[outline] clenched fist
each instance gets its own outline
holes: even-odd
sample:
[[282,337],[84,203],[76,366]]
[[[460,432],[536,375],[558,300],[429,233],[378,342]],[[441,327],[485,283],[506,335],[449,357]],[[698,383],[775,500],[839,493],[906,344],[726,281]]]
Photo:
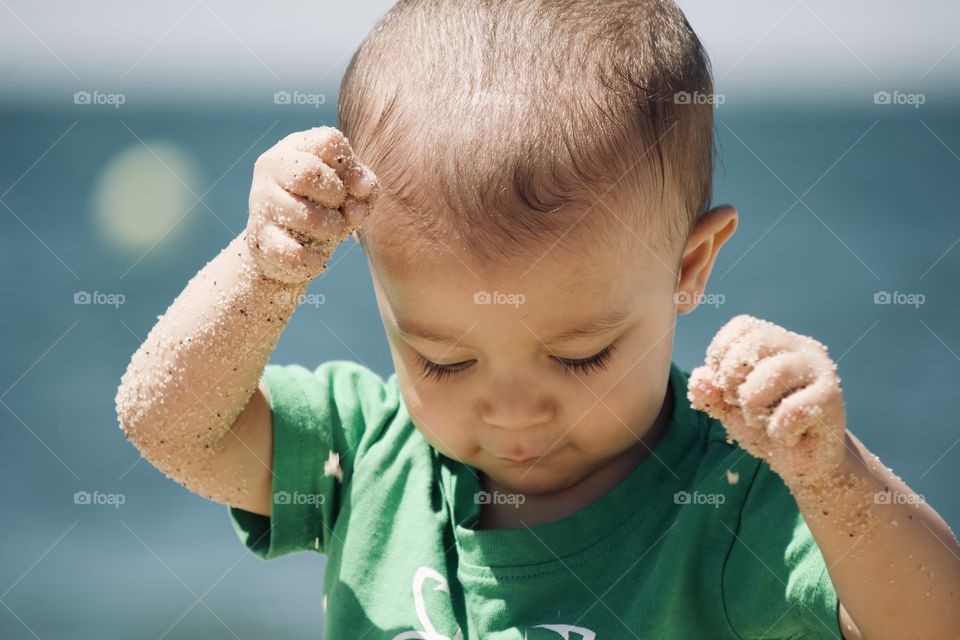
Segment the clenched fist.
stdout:
[[356,160],[348,141],[339,130],[331,127],[318,127],[288,135],[257,158],[249,200],[249,218],[245,235],[251,254],[265,276],[287,283],[301,283],[309,281],[325,270],[327,260],[339,243],[356,230],[371,211],[380,189],[374,173]]
[[734,439],[748,452],[767,461],[789,486],[813,484],[837,467],[844,458],[845,414],[839,377],[824,345],[812,338],[791,332],[775,324],[746,315],[737,315],[716,334],[707,350],[706,363],[691,372],[688,385],[688,398],[694,408],[704,411],[722,422],[728,433],[728,440]]

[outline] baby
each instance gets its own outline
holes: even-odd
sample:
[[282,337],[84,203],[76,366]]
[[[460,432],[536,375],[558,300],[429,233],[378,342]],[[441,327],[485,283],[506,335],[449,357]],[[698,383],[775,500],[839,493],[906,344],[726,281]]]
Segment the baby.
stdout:
[[[709,60],[681,11],[666,0],[400,0],[355,53],[341,86],[338,128],[320,127],[287,136],[256,160],[246,230],[192,279],[134,355],[117,393],[117,412],[125,435],[153,465],[192,491],[225,505],[242,542],[262,559],[304,550],[327,554],[323,601],[326,637],[516,640],[546,638],[784,638],[955,639],[960,637],[960,546],[942,519],[847,431],[837,369],[823,344],[761,320],[737,315],[720,330],[708,349],[705,365],[688,374],[671,361],[676,318],[696,308],[718,254],[739,223],[733,206],[712,206],[713,120]],[[365,252],[396,372],[385,380],[360,363],[336,359],[312,368],[266,363],[310,281],[325,271],[336,245],[352,234]]]

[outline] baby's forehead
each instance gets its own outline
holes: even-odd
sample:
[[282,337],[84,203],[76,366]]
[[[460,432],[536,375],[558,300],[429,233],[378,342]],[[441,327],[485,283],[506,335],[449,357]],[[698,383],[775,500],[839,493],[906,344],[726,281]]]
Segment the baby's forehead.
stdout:
[[438,305],[443,298],[471,298],[485,294],[522,295],[528,300],[544,298],[560,304],[553,313],[576,317],[581,308],[607,299],[615,301],[634,296],[632,292],[658,290],[672,285],[675,278],[664,262],[641,250],[625,260],[619,251],[599,242],[575,252],[562,245],[538,245],[523,253],[493,261],[470,254],[453,237],[418,238],[407,244],[405,235],[390,235],[381,230],[377,240],[367,245],[371,267],[391,296],[401,297],[412,305]]
[[569,345],[595,341],[652,313],[661,314],[657,308],[671,307],[673,290],[649,291],[614,279],[599,287],[597,282],[553,283],[549,286],[530,286],[522,281],[484,281],[478,285],[470,277],[450,271],[425,274],[426,284],[421,278],[394,281],[378,295],[378,304],[389,334],[418,343],[446,345],[450,347],[508,349],[525,345]]

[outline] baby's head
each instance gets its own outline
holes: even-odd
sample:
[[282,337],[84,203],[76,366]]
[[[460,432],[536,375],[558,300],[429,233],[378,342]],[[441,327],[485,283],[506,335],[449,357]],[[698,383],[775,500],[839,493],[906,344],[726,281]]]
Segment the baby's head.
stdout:
[[672,2],[649,0],[482,0],[458,3],[436,0],[401,0],[382,20],[354,56],[340,89],[339,124],[360,159],[379,176],[383,189],[376,212],[366,221],[362,239],[404,400],[417,427],[437,450],[476,467],[500,485],[530,494],[563,490],[633,449],[664,408],[676,315],[694,309],[720,247],[736,227],[736,211],[726,206],[710,209],[713,151],[712,88],[708,58],[683,15]]

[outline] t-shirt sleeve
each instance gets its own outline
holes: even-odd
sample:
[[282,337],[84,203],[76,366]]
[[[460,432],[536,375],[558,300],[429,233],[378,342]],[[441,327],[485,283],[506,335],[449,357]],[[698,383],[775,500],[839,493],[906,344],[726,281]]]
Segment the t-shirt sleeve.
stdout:
[[731,626],[743,640],[758,638],[779,639],[807,638],[814,639],[842,639],[838,616],[838,597],[829,576],[823,557],[792,496],[784,483],[766,463],[758,461],[757,470],[744,502],[739,523],[723,570],[722,585],[724,606]]
[[[399,395],[393,375],[386,381],[361,364],[344,360],[335,360],[322,363],[312,371],[298,364],[285,365],[267,364],[262,378],[269,392],[273,429],[273,468],[271,517],[229,506],[230,519],[241,542],[252,552],[263,559],[271,559],[293,552],[309,550],[325,553],[336,540],[334,527],[350,486],[353,470],[370,444],[387,426],[398,409]],[[332,452],[338,454],[342,479],[338,479],[327,464]]]

